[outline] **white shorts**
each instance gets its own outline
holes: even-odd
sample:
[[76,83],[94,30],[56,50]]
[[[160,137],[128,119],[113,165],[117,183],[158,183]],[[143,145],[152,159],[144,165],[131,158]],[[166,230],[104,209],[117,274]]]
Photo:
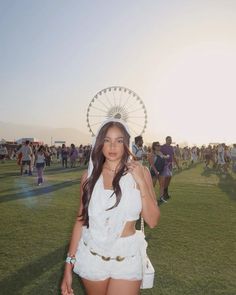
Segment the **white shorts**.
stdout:
[[[143,267],[142,264],[142,256],[140,250],[137,251],[137,247],[133,247],[134,243],[140,243],[140,238],[137,233],[133,235],[126,237],[122,237],[116,240],[113,248],[112,246],[113,252],[117,252],[117,255],[113,257],[108,261],[103,260],[99,255],[93,254],[91,252],[89,246],[86,245],[82,237],[81,238],[76,254],[76,262],[73,271],[79,275],[79,276],[88,280],[96,281],[105,280],[109,278],[117,279],[132,280],[142,280]],[[119,256],[119,250],[122,249],[122,254],[125,259],[121,261],[117,261],[115,257]],[[133,254],[130,248],[136,249]],[[127,256],[124,255],[125,249],[127,253]]]
[[171,177],[172,175],[172,169],[167,165],[165,165],[163,170],[160,174],[160,176],[167,177]]

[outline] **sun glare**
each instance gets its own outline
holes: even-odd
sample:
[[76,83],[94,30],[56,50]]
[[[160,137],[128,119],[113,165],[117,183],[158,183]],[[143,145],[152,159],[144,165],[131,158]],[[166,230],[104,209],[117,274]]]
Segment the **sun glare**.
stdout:
[[[212,43],[208,44],[204,43],[197,46],[187,48],[180,53],[171,56],[165,68],[162,64],[162,75],[157,83],[153,97],[158,107],[158,114],[160,125],[164,122],[168,122],[170,132],[175,132],[175,135],[183,137],[191,142],[193,137],[199,136],[199,143],[204,140],[209,140],[215,136],[217,140],[224,141],[226,133],[229,139],[232,138],[234,133],[233,126],[229,120],[233,118],[234,114],[234,109],[233,109],[236,92],[233,79],[236,75],[236,55],[230,48],[221,44]],[[165,121],[167,108],[168,110],[168,120]]]

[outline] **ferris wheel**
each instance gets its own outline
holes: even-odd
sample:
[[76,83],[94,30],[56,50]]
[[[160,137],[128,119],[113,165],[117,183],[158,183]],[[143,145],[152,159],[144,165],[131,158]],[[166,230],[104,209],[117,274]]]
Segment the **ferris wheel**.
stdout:
[[138,135],[142,135],[145,131],[147,124],[147,113],[146,108],[141,98],[133,91],[125,87],[119,86],[113,86],[104,89],[100,91],[94,96],[89,105],[87,109],[87,125],[93,137],[96,133],[96,131],[102,122],[107,119],[112,118],[121,119],[126,122],[133,137]]

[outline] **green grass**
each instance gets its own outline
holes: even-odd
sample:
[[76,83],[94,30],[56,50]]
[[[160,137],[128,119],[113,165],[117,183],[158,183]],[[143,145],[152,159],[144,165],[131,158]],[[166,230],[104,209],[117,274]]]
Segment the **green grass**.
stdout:
[[[149,243],[148,252],[156,271],[155,288],[148,290],[142,290],[141,295],[155,294],[160,295],[185,294],[198,295],[207,294],[212,295],[219,294],[236,295],[236,287],[236,179],[235,175],[231,174],[224,178],[211,170],[205,171],[200,164],[175,174],[172,180],[170,191],[172,197],[168,203],[161,205],[161,220],[159,226],[152,230],[146,228],[146,235]],[[77,212],[79,198],[80,176],[83,170],[77,169],[63,169],[57,164],[45,171],[46,183],[40,187],[36,187],[36,177],[18,176],[19,167],[13,162],[8,162],[0,165],[1,238],[0,243],[1,262],[0,267],[0,294],[5,295],[18,294],[23,295],[60,294],[60,282],[63,270],[63,265],[72,228]],[[78,278],[74,276],[73,287],[76,294],[85,294]]]

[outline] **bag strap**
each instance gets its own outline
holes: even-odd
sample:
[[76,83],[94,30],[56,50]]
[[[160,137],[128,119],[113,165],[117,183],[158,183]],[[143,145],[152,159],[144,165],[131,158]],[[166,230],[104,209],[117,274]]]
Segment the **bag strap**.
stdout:
[[140,224],[141,230],[143,233],[145,237],[144,223],[144,220],[142,216],[141,218],[141,223]]
[[135,149],[135,154],[136,156],[139,150],[136,145],[133,145],[133,146]]

